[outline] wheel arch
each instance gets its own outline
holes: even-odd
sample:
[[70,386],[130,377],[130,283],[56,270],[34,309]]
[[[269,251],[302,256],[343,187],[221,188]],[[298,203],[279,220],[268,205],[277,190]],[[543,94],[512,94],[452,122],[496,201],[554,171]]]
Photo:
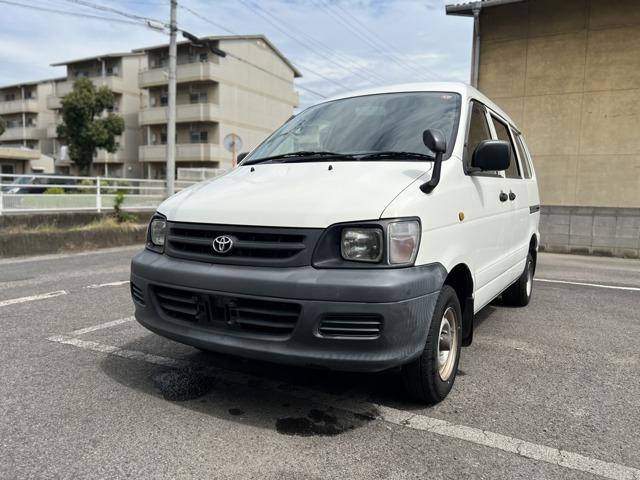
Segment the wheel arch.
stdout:
[[448,273],[446,278],[444,284],[452,287],[455,291],[459,300],[462,312],[462,345],[467,346],[471,344],[473,335],[473,329],[474,301],[473,299],[474,285],[473,277],[469,268],[465,263],[459,263],[452,268]]
[[537,255],[539,246],[538,242],[538,238],[536,234],[534,233],[531,237],[529,244],[529,248],[528,253],[532,254],[533,262],[533,269],[534,275],[536,270],[537,262]]

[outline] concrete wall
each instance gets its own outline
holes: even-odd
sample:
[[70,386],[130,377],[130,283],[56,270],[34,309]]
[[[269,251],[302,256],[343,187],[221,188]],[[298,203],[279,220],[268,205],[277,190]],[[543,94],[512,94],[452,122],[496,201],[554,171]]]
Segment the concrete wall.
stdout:
[[523,132],[533,158],[543,205],[541,229],[543,246],[548,250],[638,257],[640,218],[640,11],[637,0],[528,0],[523,2],[482,9],[480,20],[481,45],[480,49],[479,88],[498,103],[514,120]]
[[481,35],[479,88],[508,112],[523,131],[534,159],[543,205],[627,208],[640,208],[640,11],[637,0],[530,0],[525,2],[484,9],[481,14]]

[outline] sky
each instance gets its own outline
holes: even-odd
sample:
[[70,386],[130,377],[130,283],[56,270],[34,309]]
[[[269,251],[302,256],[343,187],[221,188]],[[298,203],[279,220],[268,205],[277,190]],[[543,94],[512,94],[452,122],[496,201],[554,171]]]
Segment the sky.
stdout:
[[[228,34],[265,34],[303,74],[296,82],[300,96],[300,107],[305,107],[322,99],[342,92],[375,86],[422,81],[450,80],[468,82],[472,39],[472,19],[445,15],[444,4],[458,1],[432,0],[178,0],[178,4],[196,12],[197,16],[182,7],[178,11],[178,26],[198,36]],[[64,76],[65,67],[51,67],[50,63],[114,52],[125,51],[168,41],[167,35],[145,27],[138,21],[134,24],[94,19],[24,8],[14,4],[127,20],[115,13],[93,9],[81,4],[87,2],[137,15],[168,22],[169,0],[0,0],[0,85]]]

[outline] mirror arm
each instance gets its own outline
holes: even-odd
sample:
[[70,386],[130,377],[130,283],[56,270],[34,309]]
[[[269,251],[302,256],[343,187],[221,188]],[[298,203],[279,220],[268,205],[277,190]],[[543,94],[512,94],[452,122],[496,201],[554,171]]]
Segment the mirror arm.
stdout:
[[441,174],[441,169],[443,153],[441,152],[436,153],[436,154],[433,172],[431,178],[420,186],[420,189],[423,193],[428,194],[432,192],[439,183]]

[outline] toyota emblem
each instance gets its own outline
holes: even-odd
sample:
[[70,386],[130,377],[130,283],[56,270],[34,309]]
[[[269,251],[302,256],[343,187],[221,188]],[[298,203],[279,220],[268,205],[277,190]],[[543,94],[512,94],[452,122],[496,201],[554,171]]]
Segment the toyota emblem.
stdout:
[[228,253],[232,249],[233,245],[233,241],[231,237],[224,235],[222,235],[217,237],[213,240],[212,245],[214,252],[222,254]]

